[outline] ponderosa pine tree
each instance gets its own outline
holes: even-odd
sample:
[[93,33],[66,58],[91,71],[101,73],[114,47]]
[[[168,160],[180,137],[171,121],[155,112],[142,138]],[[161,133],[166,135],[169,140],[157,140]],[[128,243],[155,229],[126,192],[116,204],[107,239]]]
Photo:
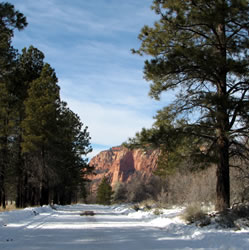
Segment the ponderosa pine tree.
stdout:
[[0,96],[0,206],[4,206],[2,207],[5,208],[5,203],[6,195],[5,188],[6,172],[7,170],[10,166],[10,147],[9,138],[13,132],[14,126],[14,118],[15,120],[14,112],[11,108],[11,99],[10,94],[7,88],[5,83],[0,83],[0,89],[1,87]]
[[40,187],[40,205],[48,204],[49,200],[49,175],[48,150],[52,142],[57,130],[56,124],[57,114],[60,102],[59,92],[59,88],[57,84],[57,78],[53,69],[47,64],[45,64],[41,72],[41,76],[32,82],[28,91],[28,97],[25,101],[25,118],[22,123],[23,138],[22,147],[22,153],[28,157],[30,161],[36,161],[37,166],[35,170],[39,177]]
[[18,11],[15,10],[14,6],[8,3],[6,3],[2,2],[1,4],[0,2],[0,76],[1,82],[5,76],[10,74],[10,73],[13,69],[13,63],[16,56],[16,51],[11,45],[11,40],[14,34],[14,30],[16,29],[20,31],[24,29],[27,25],[26,19],[23,14]]
[[57,129],[56,136],[52,139],[54,139],[52,152],[53,156],[50,162],[53,164],[56,174],[55,181],[53,184],[53,199],[55,203],[62,204],[70,204],[72,201],[77,202],[78,194],[79,192],[83,198],[85,195],[84,190],[84,183],[87,181],[86,176],[93,169],[88,166],[87,159],[84,158],[92,149],[90,145],[90,137],[86,127],[83,127],[79,117],[71,110],[67,106],[66,102],[61,102],[57,120]]
[[111,203],[111,199],[113,192],[112,193],[112,188],[107,178],[108,177],[104,177],[98,187],[97,191],[96,202],[99,204],[106,205],[110,205]]
[[17,52],[11,45],[11,38],[13,37],[13,33],[15,29],[22,30],[27,24],[26,19],[21,12],[14,10],[14,6],[8,3],[0,3],[0,86],[1,90],[0,97],[0,161],[0,206],[2,205],[5,209],[5,176],[6,170],[10,165],[10,138],[13,134],[14,123],[15,119],[15,111],[14,106],[15,100],[15,96],[13,92],[14,87],[13,85],[12,78],[15,65],[15,61]]
[[[177,169],[181,167],[183,162],[186,164],[191,162],[191,170],[195,170],[195,168],[198,164],[198,169],[201,169],[200,160],[203,164],[203,156],[199,159],[200,158],[198,153],[200,142],[196,136],[189,134],[185,134],[181,133],[183,128],[187,123],[187,121],[183,119],[177,119],[177,115],[174,111],[173,106],[169,106],[157,111],[157,115],[153,117],[155,121],[151,129],[143,128],[141,132],[136,133],[135,137],[129,139],[128,143],[124,143],[124,147],[125,146],[131,149],[136,148],[141,148],[145,151],[149,149],[155,150],[159,150],[157,162],[157,167],[154,172],[155,175],[159,176],[163,179],[174,173]],[[192,156],[195,152],[195,157]]]
[[173,106],[177,115],[192,114],[192,116],[179,132],[195,136],[205,141],[206,152],[215,155],[217,167],[217,185],[216,190],[217,196],[216,209],[220,211],[224,210],[230,206],[230,193],[229,160],[231,155],[247,150],[241,142],[241,137],[248,136],[248,127],[246,123],[249,109],[248,93],[249,93],[248,55],[249,41],[248,37],[249,29],[249,5],[248,0],[172,0],[154,0],[152,8],[161,19],[152,27],[144,26],[139,36],[141,43],[140,49],[135,52],[141,55],[148,55],[153,58],[145,61],[144,73],[147,80],[151,82],[150,95],[156,99],[160,99],[160,93],[175,89],[177,93]]
[[[28,96],[28,90],[31,83],[35,80],[40,77],[44,64],[44,55],[41,51],[31,45],[28,49],[24,48],[20,54],[17,59],[17,66],[15,72],[14,78],[15,84],[15,88],[14,92],[17,99],[16,102],[16,108],[18,112],[17,126],[16,137],[16,166],[16,176],[17,180],[16,189],[16,207],[25,207],[27,203],[31,199],[27,197],[30,192],[27,181],[28,179],[28,170],[26,166],[24,168],[25,160],[21,151],[21,144],[23,140],[22,136],[23,136],[21,123],[25,117],[25,107],[24,102]],[[34,205],[34,201],[30,201],[28,205]]]
[[59,94],[59,88],[57,84],[57,79],[54,72],[48,64],[45,64],[41,72],[40,77],[32,82],[28,91],[28,96],[24,103],[25,105],[25,116],[22,125],[22,154],[24,157],[24,169],[27,174],[27,181],[25,184],[28,191],[28,204],[37,204],[38,197],[40,201],[40,205],[47,204],[52,200],[57,203],[62,204],[69,204],[73,201],[77,201],[78,194],[82,189],[86,180],[85,176],[91,169],[84,158],[91,150],[89,134],[86,127],[84,128],[78,116],[67,107],[66,103],[60,101]]

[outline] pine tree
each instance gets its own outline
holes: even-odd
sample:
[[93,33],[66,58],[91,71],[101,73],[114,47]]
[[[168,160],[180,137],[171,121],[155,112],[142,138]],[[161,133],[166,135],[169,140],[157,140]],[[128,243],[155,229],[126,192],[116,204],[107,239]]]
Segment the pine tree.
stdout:
[[247,150],[241,142],[240,138],[248,135],[248,127],[246,123],[248,115],[249,105],[248,99],[249,87],[248,71],[249,25],[248,19],[249,13],[249,5],[247,0],[229,0],[211,1],[201,0],[197,1],[191,0],[154,0],[152,8],[161,19],[152,27],[144,26],[139,36],[141,46],[137,53],[141,55],[145,54],[151,56],[151,60],[146,60],[144,69],[145,77],[151,84],[150,94],[154,99],[159,99],[162,92],[173,90],[179,91],[174,102],[175,113],[179,115],[188,114],[192,116],[182,129],[182,133],[193,135],[206,141],[207,152],[212,154],[212,160],[216,159],[217,170],[216,203],[216,209],[220,211],[227,209],[230,205],[230,191],[229,162],[230,156]]
[[[20,54],[17,59],[17,66],[15,72],[14,79],[15,83],[15,87],[14,91],[17,98],[16,104],[16,108],[18,111],[17,127],[16,140],[16,152],[17,156],[16,163],[16,176],[17,180],[16,187],[16,207],[25,207],[28,202],[28,193],[30,193],[30,188],[27,182],[28,178],[28,170],[25,166],[25,159],[21,151],[21,144],[23,140],[22,136],[23,136],[21,124],[25,117],[25,107],[24,102],[28,96],[28,90],[30,86],[33,81],[40,77],[44,65],[43,58],[44,60],[44,55],[41,51],[31,45],[28,49],[24,48]],[[29,205],[36,205],[33,197]]]
[[5,83],[0,84],[1,91],[0,94],[0,206],[2,205],[5,209],[5,201],[6,197],[5,186],[6,172],[9,167],[10,161],[10,156],[9,141],[10,137],[13,132],[13,121],[15,117],[14,114],[13,110],[11,108],[11,98],[8,90]]
[[0,3],[0,86],[1,90],[0,97],[0,162],[0,206],[2,205],[5,209],[5,200],[6,196],[5,191],[5,181],[7,168],[10,167],[10,146],[12,142],[15,117],[16,113],[14,108],[15,98],[13,91],[14,86],[12,80],[17,52],[11,45],[11,39],[13,36],[15,29],[22,30],[27,24],[26,19],[21,12],[14,10],[14,6],[8,3]]
[[61,104],[57,121],[57,130],[55,138],[54,136],[53,149],[53,157],[50,162],[53,162],[57,178],[54,184],[54,202],[62,204],[69,204],[73,201],[77,201],[79,191],[81,197],[85,197],[84,190],[84,183],[87,181],[86,176],[91,170],[86,159],[83,158],[92,150],[90,144],[90,137],[86,126],[85,129],[80,121],[80,118],[72,111],[68,108],[66,103],[61,102]]
[[111,185],[109,183],[107,178],[105,177],[104,177],[101,182],[99,186],[98,185],[97,194],[96,200],[98,204],[106,205],[110,205],[111,204],[111,200],[112,194],[113,194]]
[[59,97],[59,88],[57,84],[57,79],[54,70],[47,64],[45,64],[42,70],[40,77],[32,82],[28,91],[28,97],[25,101],[25,118],[22,123],[23,136],[22,149],[22,153],[31,159],[34,157],[38,162],[37,169],[31,171],[37,171],[39,177],[40,187],[40,205],[48,204],[49,200],[49,183],[48,175],[50,170],[48,160],[48,153],[50,145],[56,132],[56,125],[57,111],[59,107],[60,98]]
[[197,156],[201,153],[199,147],[202,142],[194,135],[182,133],[182,127],[185,127],[187,125],[187,121],[184,119],[178,119],[173,106],[169,106],[162,109],[156,112],[158,113],[154,116],[155,121],[151,129],[147,129],[143,128],[141,132],[137,133],[136,134],[135,138],[130,138],[127,144],[123,144],[129,148],[143,148],[145,151],[149,149],[158,150],[159,152],[157,162],[157,167],[154,172],[155,175],[159,176],[164,179],[168,176],[172,174],[184,164],[181,163],[191,163],[189,168],[192,168],[189,170],[195,170],[194,166],[198,167],[199,170],[202,167],[200,163],[204,163],[202,156],[200,160]]
[[0,78],[1,80],[13,70],[12,68],[13,66],[14,60],[16,56],[16,51],[11,45],[11,40],[14,34],[14,30],[18,28],[19,31],[24,29],[27,25],[26,19],[23,14],[18,11],[15,10],[14,6],[8,3],[0,3]]

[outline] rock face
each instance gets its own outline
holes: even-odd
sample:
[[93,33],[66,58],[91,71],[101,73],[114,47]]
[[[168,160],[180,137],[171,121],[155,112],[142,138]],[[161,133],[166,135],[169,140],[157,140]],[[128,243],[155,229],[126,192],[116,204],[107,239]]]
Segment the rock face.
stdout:
[[95,191],[99,183],[105,175],[109,179],[112,186],[114,186],[118,182],[127,182],[132,179],[133,176],[139,172],[142,176],[146,178],[150,176],[155,169],[157,165],[158,151],[154,150],[154,151],[143,152],[145,151],[138,149],[133,150],[129,150],[121,146],[117,147],[112,147],[111,149],[101,152],[90,160],[90,165],[95,167],[95,171],[96,175],[94,175],[90,178],[92,181],[92,191]]

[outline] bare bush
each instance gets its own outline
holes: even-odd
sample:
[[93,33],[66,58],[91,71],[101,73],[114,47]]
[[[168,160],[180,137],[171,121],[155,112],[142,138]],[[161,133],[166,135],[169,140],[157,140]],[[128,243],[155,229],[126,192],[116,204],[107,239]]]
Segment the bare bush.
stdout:
[[127,201],[127,189],[126,184],[122,183],[116,183],[115,187],[114,188],[114,192],[112,198],[112,202],[115,203],[122,203]]
[[182,171],[180,170],[173,175],[169,176],[167,181],[168,185],[167,189],[160,192],[158,196],[158,199],[161,203],[170,205],[185,204],[189,204],[195,202],[202,202],[206,203],[213,202],[215,198],[215,185],[216,187],[215,178],[215,169],[212,167],[208,168],[208,169],[197,172]]
[[232,206],[234,204],[248,203],[249,201],[249,175],[248,166],[244,163],[246,162],[237,161],[237,165],[240,165],[237,167],[232,167],[231,170],[231,182],[230,180],[231,188],[231,202]]
[[[190,223],[194,223],[200,221],[208,221],[206,213],[204,212],[200,204],[198,203],[194,203],[186,207],[186,208],[183,213],[182,217],[186,222]],[[210,224],[210,221],[209,222]],[[208,225],[208,222],[207,223]]]
[[140,202],[144,200],[149,199],[150,195],[146,192],[146,187],[144,178],[140,175],[136,175],[127,185],[127,201],[130,202]]

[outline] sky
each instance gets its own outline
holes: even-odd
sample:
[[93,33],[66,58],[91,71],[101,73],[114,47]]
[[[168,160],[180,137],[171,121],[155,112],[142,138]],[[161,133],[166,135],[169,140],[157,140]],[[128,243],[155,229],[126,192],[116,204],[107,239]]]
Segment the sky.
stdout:
[[80,116],[82,123],[87,126],[90,134],[93,151],[88,157],[92,157],[99,152],[121,144],[134,135],[144,127],[149,128],[153,123],[153,117],[157,111],[170,102],[173,96],[167,95],[159,102],[152,99],[148,96],[150,84],[143,79],[143,68],[145,58],[131,53],[132,48],[138,49],[140,44],[138,37],[141,28],[145,25],[152,25],[158,18],[150,8],[153,0],[44,0],[40,1],[28,0],[8,0],[16,8],[26,16],[28,25],[22,32],[15,31],[13,46],[19,50],[32,45],[42,51],[45,55],[45,60],[55,69],[61,90],[61,99],[67,102],[69,107]]

